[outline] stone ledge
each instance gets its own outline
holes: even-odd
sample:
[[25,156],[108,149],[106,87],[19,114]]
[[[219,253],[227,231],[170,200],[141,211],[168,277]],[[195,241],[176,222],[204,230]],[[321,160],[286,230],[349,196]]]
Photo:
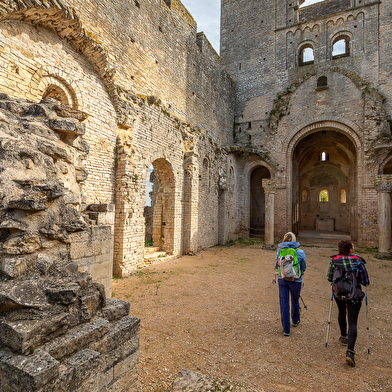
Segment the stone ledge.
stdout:
[[42,350],[46,351],[56,359],[61,360],[66,357],[71,355],[81,349],[86,347],[93,342],[96,341],[109,332],[109,322],[101,318],[97,318],[89,323],[80,325],[68,331],[67,334],[43,346]]

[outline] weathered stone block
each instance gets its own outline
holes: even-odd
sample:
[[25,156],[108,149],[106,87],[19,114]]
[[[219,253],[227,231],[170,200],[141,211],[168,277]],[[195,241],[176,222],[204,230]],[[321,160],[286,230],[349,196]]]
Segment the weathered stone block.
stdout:
[[58,304],[67,305],[71,304],[76,301],[80,291],[80,285],[76,283],[71,283],[67,284],[61,284],[47,288],[45,291],[49,301]]
[[70,133],[77,136],[81,136],[84,135],[85,131],[85,125],[76,120],[64,119],[52,119],[49,121],[49,125],[53,130],[63,132]]
[[16,278],[22,275],[26,271],[29,264],[29,259],[20,256],[12,257],[13,256],[0,255],[0,271],[7,276],[12,278]]
[[66,331],[69,319],[69,313],[63,313],[59,315],[53,316],[49,319],[45,320],[9,321],[3,321],[0,325],[0,338],[2,342],[19,354],[30,354],[37,347],[45,341],[46,337],[50,335],[52,339],[56,333],[56,332],[61,334]]
[[0,288],[0,314],[6,312],[11,311],[17,309],[30,308],[34,308],[38,309],[42,304],[46,302],[45,296],[35,281],[23,281],[21,282],[7,282],[2,284]]
[[12,386],[18,391],[29,392],[33,392],[38,390],[59,375],[59,363],[47,353],[43,351],[38,351],[30,356],[22,356],[14,354],[10,349],[0,349],[0,377],[2,380],[2,387],[4,392],[12,390],[10,386]]
[[36,193],[37,194],[31,194],[24,197],[18,200],[10,200],[9,204],[9,208],[25,210],[35,212],[33,211],[38,211],[47,209],[48,206],[47,201],[47,197],[44,196]]
[[57,359],[60,360],[90,345],[92,346],[92,342],[96,342],[101,341],[103,336],[109,332],[109,322],[101,318],[98,318],[87,324],[78,325],[63,336],[58,338],[52,342],[46,344],[41,348]]
[[130,309],[130,303],[126,301],[122,301],[117,299],[108,298],[106,307],[101,311],[102,315],[102,317],[108,320],[108,321],[112,321],[117,320],[128,315],[129,315]]

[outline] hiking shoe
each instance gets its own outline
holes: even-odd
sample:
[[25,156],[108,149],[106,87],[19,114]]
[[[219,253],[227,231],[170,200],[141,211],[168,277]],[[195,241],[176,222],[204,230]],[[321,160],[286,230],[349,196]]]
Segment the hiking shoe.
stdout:
[[347,346],[348,344],[348,337],[346,336],[340,336],[339,341],[341,344]]
[[346,353],[346,361],[347,365],[351,367],[355,367],[355,362],[354,358],[355,352],[351,350],[347,350]]
[[297,327],[300,322],[300,320],[296,321],[293,321],[292,324],[293,327]]
[[290,336],[290,333],[288,333],[284,332],[284,336],[290,337],[288,336]]

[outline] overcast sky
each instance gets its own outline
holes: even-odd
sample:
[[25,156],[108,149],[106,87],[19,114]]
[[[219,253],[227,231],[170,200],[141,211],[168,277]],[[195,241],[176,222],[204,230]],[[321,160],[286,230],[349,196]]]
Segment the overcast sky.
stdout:
[[[203,31],[216,51],[219,53],[220,39],[220,6],[221,0],[181,0],[183,4],[188,10],[190,12],[197,23],[198,27],[198,32]],[[316,3],[325,0],[306,0],[302,7]]]
[[191,14],[197,23],[198,28],[197,29],[198,32],[203,31],[214,48],[219,54],[220,30],[220,0],[181,0],[181,1]]

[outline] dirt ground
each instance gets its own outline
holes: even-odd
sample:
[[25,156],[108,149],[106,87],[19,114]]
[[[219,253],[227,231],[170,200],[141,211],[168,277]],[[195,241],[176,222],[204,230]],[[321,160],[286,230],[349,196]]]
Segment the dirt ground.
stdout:
[[337,306],[333,304],[330,334],[327,348],[326,343],[329,310],[331,302],[331,288],[325,277],[331,256],[337,248],[329,246],[301,246],[308,258],[302,294],[307,310],[302,305],[301,322],[298,327],[291,329],[290,337],[284,337],[280,320],[277,284],[273,284],[275,252],[262,250],[261,243],[239,243],[230,247],[215,247],[191,256],[167,260],[139,270],[135,276],[113,281],[113,297],[131,302],[131,314],[141,318],[139,387],[141,391],[170,391],[173,378],[183,367],[222,379],[229,379],[242,385],[268,392],[273,391],[392,391],[392,261],[378,260],[372,250],[356,249],[357,253],[366,259],[370,282],[368,290],[368,302],[370,355],[368,349],[365,301],[359,316],[355,369],[345,365],[345,348],[337,342],[340,335],[337,322]]

